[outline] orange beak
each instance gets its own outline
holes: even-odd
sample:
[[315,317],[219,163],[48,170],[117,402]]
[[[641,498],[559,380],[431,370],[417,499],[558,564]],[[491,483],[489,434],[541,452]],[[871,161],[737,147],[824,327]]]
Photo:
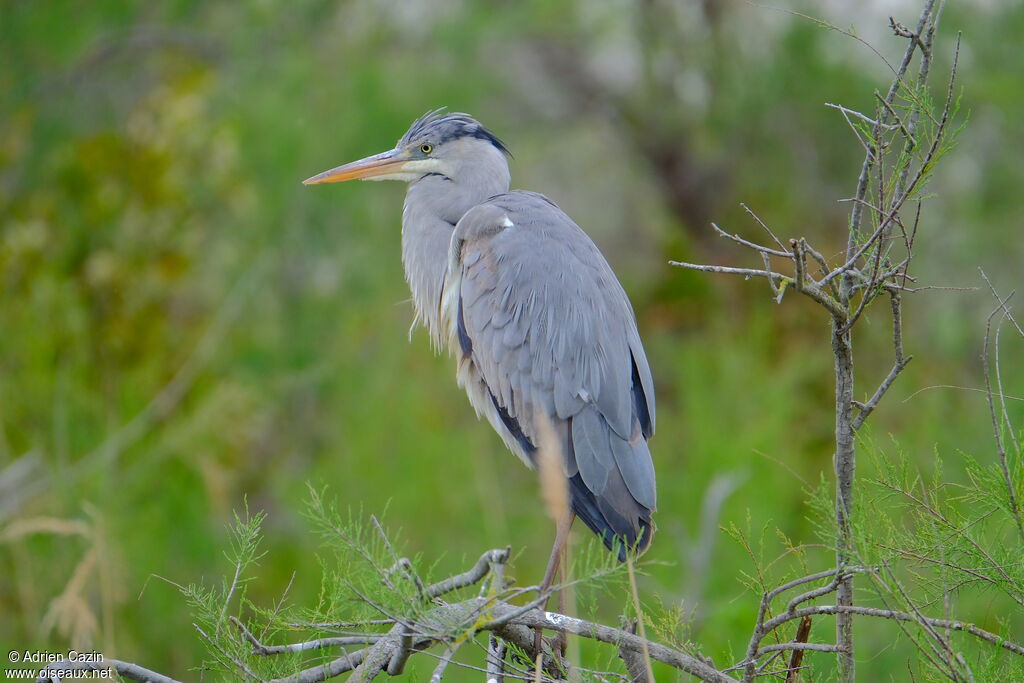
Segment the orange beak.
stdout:
[[343,165],[321,173],[303,181],[303,185],[309,185],[340,182],[356,179],[364,180],[401,173],[404,166],[409,160],[397,150],[390,150],[385,152]]

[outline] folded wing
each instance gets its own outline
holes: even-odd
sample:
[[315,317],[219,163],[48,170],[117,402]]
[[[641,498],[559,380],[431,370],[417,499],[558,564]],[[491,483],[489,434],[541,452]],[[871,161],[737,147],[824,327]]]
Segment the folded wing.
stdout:
[[512,451],[533,466],[543,421],[549,422],[558,437],[573,510],[611,549],[616,545],[647,547],[653,531],[651,517],[656,505],[655,473],[647,443],[655,428],[655,401],[651,376],[630,303],[607,262],[588,236],[564,213],[540,194],[521,192],[502,194],[470,210],[460,221],[453,235],[447,272],[440,302],[442,325],[459,360],[459,379],[479,413],[487,416]]

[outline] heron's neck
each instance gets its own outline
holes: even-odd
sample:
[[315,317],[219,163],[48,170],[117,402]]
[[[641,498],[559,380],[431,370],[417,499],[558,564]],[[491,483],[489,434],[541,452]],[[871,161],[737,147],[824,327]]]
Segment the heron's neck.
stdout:
[[416,321],[424,324],[433,337],[438,333],[438,309],[440,292],[447,267],[450,242],[455,225],[468,210],[493,196],[507,191],[510,184],[506,166],[503,173],[474,174],[472,183],[460,183],[439,175],[429,175],[411,183],[406,194],[403,213],[402,248],[405,272],[416,310]]

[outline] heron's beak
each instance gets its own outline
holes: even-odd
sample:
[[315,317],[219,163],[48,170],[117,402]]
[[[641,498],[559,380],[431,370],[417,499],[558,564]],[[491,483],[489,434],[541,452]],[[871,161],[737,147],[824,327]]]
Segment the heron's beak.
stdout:
[[316,175],[303,181],[303,185],[308,185],[341,182],[356,179],[365,180],[369,179],[382,180],[392,177],[398,179],[403,175],[404,167],[411,160],[405,155],[396,149],[391,150],[343,165]]

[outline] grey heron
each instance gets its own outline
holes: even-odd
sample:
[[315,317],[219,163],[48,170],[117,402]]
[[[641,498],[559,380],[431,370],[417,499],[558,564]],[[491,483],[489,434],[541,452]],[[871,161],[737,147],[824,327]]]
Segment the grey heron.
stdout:
[[304,185],[353,180],[400,180],[408,183],[402,218],[402,258],[418,322],[426,327],[436,347],[447,347],[457,358],[457,378],[478,414],[485,416],[507,445],[528,467],[536,468],[542,430],[551,428],[558,442],[571,512],[561,524],[545,582],[549,582],[574,515],[578,517],[624,561],[627,548],[645,549],[651,541],[656,500],[655,472],[647,443],[655,429],[655,397],[652,377],[629,299],[606,260],[589,236],[547,197],[529,191],[509,191],[508,149],[496,136],[469,115],[432,110],[415,121],[393,149],[324,172],[305,180]]

